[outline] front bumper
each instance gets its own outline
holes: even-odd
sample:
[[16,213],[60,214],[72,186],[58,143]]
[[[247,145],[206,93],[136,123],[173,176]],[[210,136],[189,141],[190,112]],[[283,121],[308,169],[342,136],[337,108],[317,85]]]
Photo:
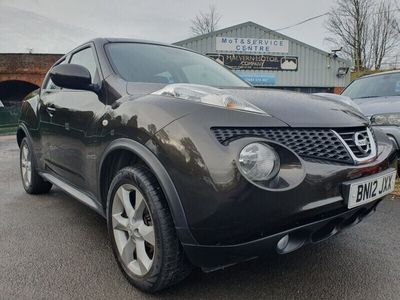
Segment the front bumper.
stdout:
[[380,200],[379,200],[364,206],[352,209],[340,214],[275,234],[259,239],[244,243],[232,245],[201,245],[183,244],[185,252],[192,264],[202,268],[206,271],[211,271],[226,267],[237,263],[259,257],[267,253],[268,250],[274,250],[280,254],[285,254],[296,250],[307,244],[320,242],[329,238],[359,223],[365,218],[375,212]]
[[[344,214],[343,219],[350,219],[354,211],[348,209],[343,196],[342,183],[376,174],[397,166],[397,160],[393,145],[382,131],[376,130],[378,145],[378,154],[375,160],[357,165],[331,162],[321,159],[305,159],[298,157],[298,165],[293,162],[293,151],[286,149],[290,153],[279,152],[281,164],[287,167],[279,177],[285,179],[286,186],[282,185],[277,189],[263,189],[251,183],[242,176],[237,167],[238,154],[245,145],[252,142],[261,141],[272,144],[271,140],[249,136],[237,139],[226,145],[219,143],[210,128],[214,127],[248,127],[258,123],[260,127],[274,127],[270,119],[256,115],[249,118],[238,112],[229,112],[208,110],[206,114],[193,114],[175,121],[156,133],[153,151],[170,175],[178,193],[189,228],[177,228],[181,242],[192,261],[195,265],[211,268],[225,265],[261,255],[270,246],[276,247],[277,241],[289,232],[309,226],[310,235],[304,238],[303,244],[312,239],[313,232],[317,232],[332,219]],[[346,227],[342,224],[334,230]],[[372,204],[362,206],[368,209]],[[278,123],[277,127],[284,126]]]

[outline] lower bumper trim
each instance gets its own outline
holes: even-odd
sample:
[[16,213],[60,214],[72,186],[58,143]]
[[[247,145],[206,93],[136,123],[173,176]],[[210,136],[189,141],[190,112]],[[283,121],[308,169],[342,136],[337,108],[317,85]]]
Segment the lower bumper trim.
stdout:
[[321,220],[298,227],[263,238],[245,243],[233,245],[201,245],[183,244],[184,249],[187,256],[193,265],[200,267],[205,271],[212,271],[224,268],[231,265],[261,256],[269,250],[274,250],[280,254],[285,254],[296,250],[309,243],[317,243],[327,239],[346,229],[359,223],[366,217],[372,214],[381,200],[378,200],[366,205],[352,209],[340,214]]

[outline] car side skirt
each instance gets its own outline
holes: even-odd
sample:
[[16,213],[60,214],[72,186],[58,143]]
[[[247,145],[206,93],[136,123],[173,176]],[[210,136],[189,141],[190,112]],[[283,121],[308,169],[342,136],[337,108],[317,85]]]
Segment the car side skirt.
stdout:
[[60,188],[70,195],[75,198],[79,201],[95,211],[105,218],[105,213],[103,207],[95,200],[89,196],[70,185],[59,179],[51,174],[44,172],[40,172],[39,174],[46,180],[52,183]]

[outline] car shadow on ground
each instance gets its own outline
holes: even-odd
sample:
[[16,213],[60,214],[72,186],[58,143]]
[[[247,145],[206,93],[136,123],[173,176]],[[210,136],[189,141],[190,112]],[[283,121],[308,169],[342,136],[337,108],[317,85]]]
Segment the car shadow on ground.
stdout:
[[[195,272],[182,284],[172,288],[164,293],[163,298],[172,299],[178,295],[184,298],[188,298],[192,295],[204,295],[204,292],[229,298],[244,298],[249,295],[256,299],[267,298],[307,298],[311,299],[358,298],[364,294],[363,287],[367,284],[373,284],[377,275],[369,275],[371,272],[369,260],[374,257],[360,257],[342,242],[331,240],[322,245],[309,246],[294,253],[283,256],[275,254],[269,254],[257,260],[232,267],[223,271],[207,274]],[[380,270],[374,269],[375,273],[384,273],[384,269],[380,266]],[[350,277],[353,281],[348,281]]]
[[[82,230],[90,230],[95,245],[106,245],[107,251],[102,252],[108,275],[113,277],[114,283],[125,291],[122,295],[136,295],[142,298],[182,299],[197,298],[245,298],[250,297],[255,299],[266,298],[302,298],[307,295],[307,299],[342,298],[359,298],[364,295],[370,298],[380,298],[379,289],[370,289],[366,292],[365,287],[374,284],[378,279],[381,283],[386,281],[381,277],[390,276],[384,263],[380,263],[383,258],[365,248],[365,240],[363,224],[342,233],[338,236],[319,244],[309,245],[291,254],[281,255],[269,252],[264,257],[222,270],[209,273],[204,273],[197,269],[184,281],[159,293],[152,295],[143,294],[130,286],[119,271],[115,263],[109,263],[113,259],[107,233],[105,220],[101,217],[56,188],[50,195],[54,199],[59,199],[61,206],[79,219],[79,225],[89,227]],[[99,276],[98,281],[111,279],[106,277]],[[115,271],[110,271],[110,266]],[[115,294],[109,293],[110,297]]]

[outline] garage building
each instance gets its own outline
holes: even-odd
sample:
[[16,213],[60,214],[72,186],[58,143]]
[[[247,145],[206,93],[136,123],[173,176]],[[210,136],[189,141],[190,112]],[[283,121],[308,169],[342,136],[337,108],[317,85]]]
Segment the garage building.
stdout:
[[174,43],[176,45],[191,49],[214,59],[230,68],[241,77],[256,86],[285,89],[311,93],[318,92],[332,92],[339,93],[350,81],[350,62],[339,57],[334,53],[329,53],[306,44],[252,22],[247,22],[230,27]]

